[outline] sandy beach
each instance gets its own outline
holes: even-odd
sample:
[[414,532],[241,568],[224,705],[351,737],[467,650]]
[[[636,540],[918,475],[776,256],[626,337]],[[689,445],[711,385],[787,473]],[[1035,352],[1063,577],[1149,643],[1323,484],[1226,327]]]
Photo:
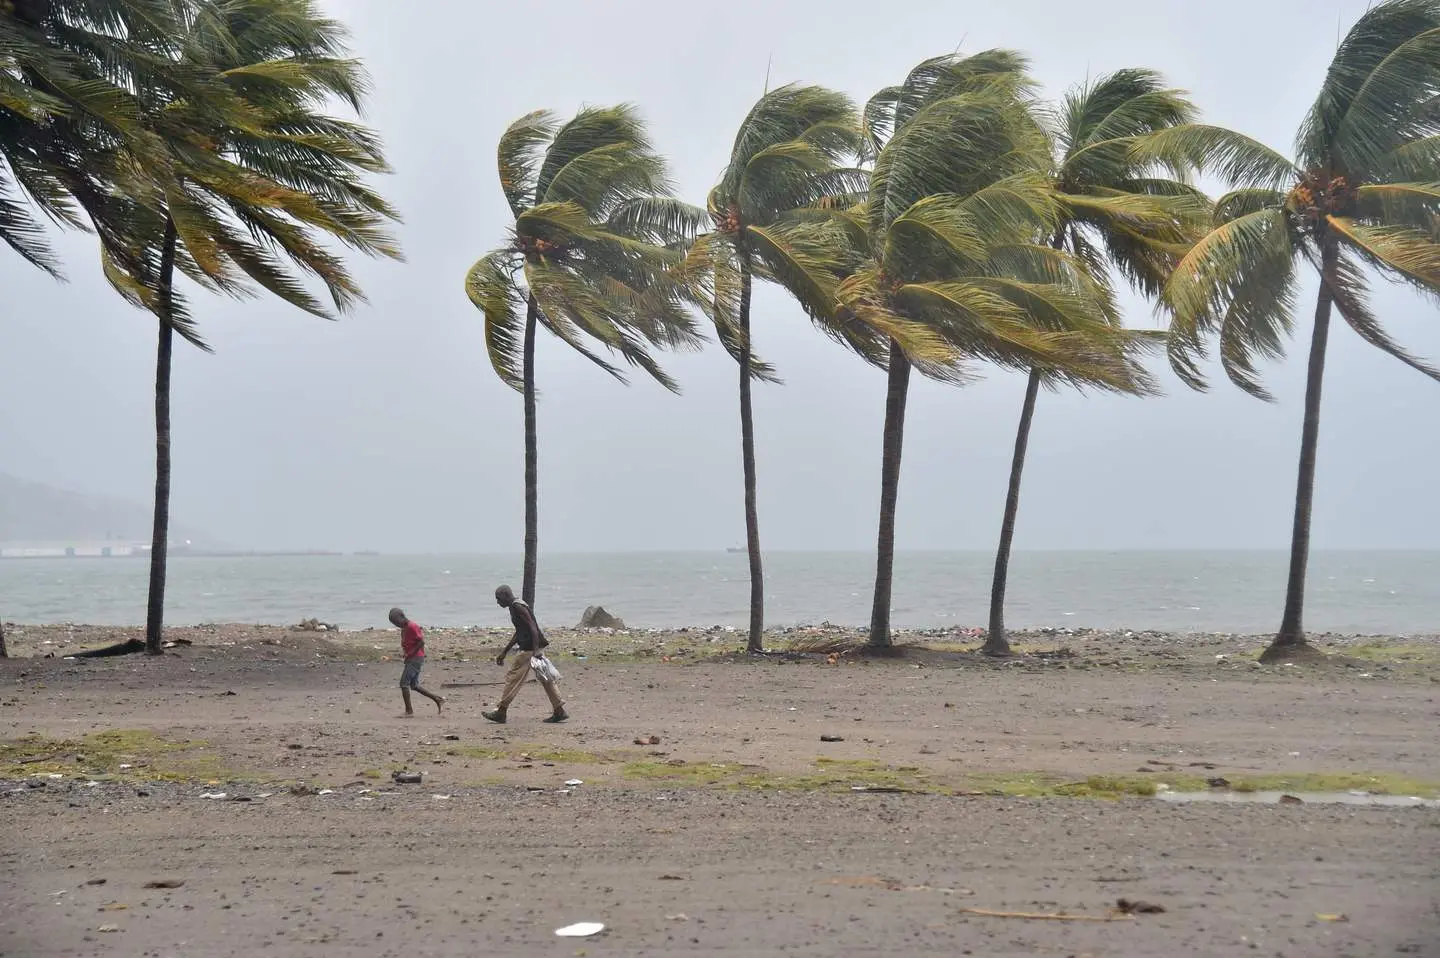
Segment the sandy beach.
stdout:
[[[66,654],[127,639],[139,630],[55,626],[6,628],[13,656],[0,663],[0,831],[6,836],[0,880],[0,953],[19,955],[150,954],[453,954],[949,954],[1440,955],[1440,808],[1326,803],[1311,793],[1336,793],[1351,802],[1440,797],[1440,641],[1435,637],[1318,637],[1335,658],[1321,666],[1271,668],[1254,663],[1264,637],[1047,632],[1018,635],[1022,656],[1003,663],[974,656],[975,637],[943,632],[904,635],[901,656],[872,660],[849,650],[859,636],[838,629],[786,630],[768,643],[789,653],[758,659],[738,655],[739,636],[725,630],[551,634],[573,722],[546,727],[540,690],[527,688],[502,728],[479,717],[500,690],[493,654],[507,636],[498,630],[432,630],[425,682],[450,698],[444,713],[401,719],[392,631],[321,633],[235,625],[171,630],[179,644],[163,658],[65,659]],[[602,936],[567,947],[553,930],[584,919],[608,924]],[[1119,898],[1157,903],[1163,913],[1116,915]],[[1311,797],[1300,805],[1250,802],[1272,791]],[[1065,919],[992,916],[965,910],[1067,915]],[[421,772],[421,785],[395,784],[395,772]],[[1166,800],[1193,791],[1225,802]]]

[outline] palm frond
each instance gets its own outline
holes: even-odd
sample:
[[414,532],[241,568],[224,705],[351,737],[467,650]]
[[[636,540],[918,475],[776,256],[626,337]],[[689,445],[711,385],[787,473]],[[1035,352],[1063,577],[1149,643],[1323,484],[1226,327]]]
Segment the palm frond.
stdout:
[[1257,140],[1220,127],[1191,123],[1164,129],[1137,139],[1131,144],[1130,158],[1133,163],[1168,167],[1183,166],[1204,173],[1211,173],[1234,185],[1265,189],[1276,189],[1290,185],[1300,174],[1290,160]]
[[1329,216],[1326,221],[1349,245],[1358,250],[1373,264],[1386,273],[1434,293],[1440,293],[1440,246],[1431,234],[1411,227],[1401,226],[1371,226],[1350,218]]
[[518,259],[507,251],[497,251],[487,255],[475,263],[467,273],[465,287],[466,295],[484,316],[487,351],[492,365],[503,382],[517,390],[523,388],[522,367],[522,341],[525,321],[521,314],[525,302],[513,278],[513,271],[519,267]]
[[1362,269],[1343,254],[1330,272],[1322,275],[1322,279],[1331,295],[1335,306],[1350,327],[1368,343],[1433,379],[1440,380],[1440,369],[1404,349],[1388,335],[1369,307],[1369,293]]

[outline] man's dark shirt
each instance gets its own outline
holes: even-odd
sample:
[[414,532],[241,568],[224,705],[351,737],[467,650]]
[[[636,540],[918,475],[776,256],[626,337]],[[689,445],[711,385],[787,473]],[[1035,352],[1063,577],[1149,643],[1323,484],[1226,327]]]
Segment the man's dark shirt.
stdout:
[[543,635],[529,607],[521,599],[515,599],[510,605],[509,610],[515,630],[516,645],[523,652],[536,652],[538,638],[538,648],[542,649],[548,646],[548,641]]

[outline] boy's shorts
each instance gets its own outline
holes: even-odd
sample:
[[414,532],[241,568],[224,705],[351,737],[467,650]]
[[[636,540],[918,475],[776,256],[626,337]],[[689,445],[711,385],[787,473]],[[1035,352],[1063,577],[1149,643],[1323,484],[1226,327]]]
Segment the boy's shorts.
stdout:
[[400,683],[401,688],[418,689],[420,674],[424,662],[423,658],[416,657],[405,661]]

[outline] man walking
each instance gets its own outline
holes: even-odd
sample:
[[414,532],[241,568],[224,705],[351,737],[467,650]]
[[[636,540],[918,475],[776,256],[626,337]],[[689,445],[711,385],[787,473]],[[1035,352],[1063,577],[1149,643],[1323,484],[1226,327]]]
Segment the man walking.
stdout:
[[[532,671],[532,660],[538,657],[543,658],[543,650],[548,644],[529,606],[515,595],[509,585],[501,585],[495,592],[497,604],[509,610],[515,631],[511,640],[496,658],[497,664],[503,666],[511,648],[519,648],[507,674],[501,699],[494,711],[481,713],[486,720],[501,724],[507,722],[507,710]],[[569,717],[554,682],[536,671],[536,678],[546,693],[553,710],[552,715],[543,721],[552,725],[567,721]]]

